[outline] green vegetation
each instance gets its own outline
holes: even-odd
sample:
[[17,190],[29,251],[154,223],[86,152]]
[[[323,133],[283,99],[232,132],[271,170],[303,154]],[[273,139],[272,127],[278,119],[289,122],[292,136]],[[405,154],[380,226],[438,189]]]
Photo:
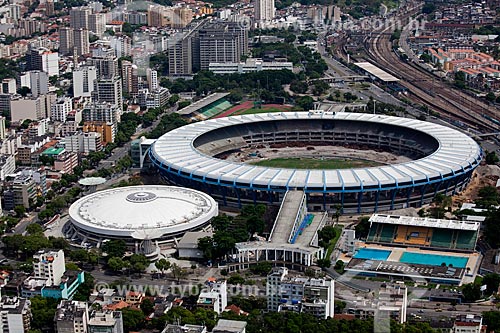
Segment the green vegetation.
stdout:
[[499,158],[495,152],[488,152],[487,150],[485,159],[486,163],[490,165],[495,164],[499,162]]
[[367,237],[368,235],[370,226],[369,217],[361,217],[358,224],[356,225],[355,229],[356,237],[362,239]]
[[[299,76],[287,70],[281,70],[279,71],[263,71],[244,74],[239,74],[217,75],[209,71],[200,71],[190,80],[178,79],[174,81],[162,80],[162,85],[170,90],[173,94],[177,94],[181,92],[191,91],[196,92],[197,96],[207,95],[214,92],[221,91],[228,91],[234,94],[249,94],[255,96],[256,92],[259,91],[259,95],[262,100],[266,102],[275,102],[276,98],[289,98],[283,89],[283,85],[288,84],[295,80],[299,79]],[[300,75],[301,80],[306,78]]]
[[159,137],[165,133],[170,131],[173,129],[186,125],[187,121],[178,114],[174,113],[172,114],[167,114],[162,117],[158,125],[152,131],[147,134],[147,137],[152,139]]
[[382,164],[376,162],[363,160],[354,160],[341,158],[327,159],[305,158],[276,158],[250,163],[259,166],[282,168],[309,169],[344,169],[360,167],[365,167],[378,166]]
[[222,258],[234,248],[235,243],[240,242],[248,241],[251,236],[255,233],[262,233],[265,228],[265,216],[267,209],[265,205],[260,204],[258,205],[252,205],[244,206],[240,215],[235,217],[224,215],[220,215],[214,218],[211,223],[215,231],[213,237],[205,237],[200,239],[198,243],[199,249],[204,253],[204,257],[208,260],[217,260]]
[[484,232],[483,234],[488,244],[493,248],[500,248],[500,239],[498,236],[500,233],[500,209],[492,209],[488,214],[488,216],[484,222]]

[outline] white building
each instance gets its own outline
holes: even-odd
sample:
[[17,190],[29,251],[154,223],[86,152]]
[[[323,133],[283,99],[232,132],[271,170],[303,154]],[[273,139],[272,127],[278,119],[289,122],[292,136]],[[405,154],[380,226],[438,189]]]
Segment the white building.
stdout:
[[28,119],[35,120],[39,118],[44,111],[44,108],[42,99],[40,96],[36,98],[18,98],[11,100],[11,121],[13,122],[22,121]]
[[269,311],[291,311],[308,313],[319,318],[333,318],[334,314],[334,281],[328,278],[323,279],[300,277],[289,277],[287,268],[282,267],[274,269],[268,276],[266,286],[267,306]]
[[71,112],[72,108],[72,102],[71,98],[67,97],[61,97],[53,104],[52,105],[51,110],[51,114],[50,118],[53,122],[54,121],[66,122],[66,119],[69,112]]
[[255,0],[254,3],[255,16],[255,20],[258,26],[260,26],[264,24],[273,20],[275,16],[275,1],[273,0]]
[[97,77],[97,70],[95,66],[83,66],[77,68],[73,70],[73,89],[75,98],[82,97],[91,97]]
[[158,89],[159,85],[158,84],[158,75],[156,70],[151,70],[153,69],[148,68],[146,73],[147,75],[147,77],[148,87],[150,91],[154,91],[154,90]]
[[87,302],[83,302],[67,300],[62,300],[59,304],[56,311],[54,318],[57,333],[87,333],[88,317],[88,309]]
[[13,78],[6,78],[2,80],[1,85],[1,93],[6,94],[15,94],[17,91],[16,84],[16,80]]
[[260,59],[250,58],[243,62],[216,63],[209,63],[209,70],[217,74],[224,74],[241,73],[241,74],[259,71],[270,70],[288,70],[293,71],[293,62],[265,62]]
[[215,282],[208,282],[207,284],[210,291],[205,291],[200,293],[197,303],[197,307],[201,307],[215,311],[217,314],[221,314],[227,306],[227,282],[224,280],[220,280]]
[[151,108],[158,108],[167,105],[169,97],[170,97],[170,93],[168,89],[163,87],[159,87],[158,89],[151,91],[147,89],[140,89],[138,95],[139,105],[148,109]]
[[7,175],[9,175],[14,174],[16,167],[14,155],[0,155],[0,181],[4,181]]
[[30,306],[31,304],[29,300],[23,298],[15,297],[8,297],[4,296],[1,300],[0,307],[0,332],[19,333],[27,333],[30,329],[30,322],[32,317],[31,312]]
[[31,89],[31,93],[33,97],[37,97],[40,95],[48,93],[49,80],[49,76],[47,72],[36,70],[26,72],[26,73],[20,77],[21,87],[27,87]]
[[33,255],[33,268],[34,270],[33,277],[43,279],[47,279],[49,285],[58,285],[61,283],[61,279],[65,271],[65,265],[64,252],[63,250],[55,251],[46,251],[42,250],[37,253]]
[[6,117],[2,116],[0,116],[0,140],[1,140],[5,139],[7,135],[6,128]]
[[85,133],[79,132],[69,136],[65,136],[65,149],[70,152],[82,153],[87,154],[90,152],[98,151],[102,150],[101,135],[95,132],[89,132]]
[[452,333],[481,333],[483,328],[482,321],[482,316],[478,315],[470,314],[462,314],[456,317],[454,324]]
[[102,36],[106,29],[106,14],[102,13],[93,13],[95,14],[90,14],[88,18],[89,24],[88,30],[89,30],[93,33],[98,36]]
[[110,333],[124,333],[123,324],[122,311],[92,311],[90,314],[88,324],[88,333],[99,333],[103,332]]

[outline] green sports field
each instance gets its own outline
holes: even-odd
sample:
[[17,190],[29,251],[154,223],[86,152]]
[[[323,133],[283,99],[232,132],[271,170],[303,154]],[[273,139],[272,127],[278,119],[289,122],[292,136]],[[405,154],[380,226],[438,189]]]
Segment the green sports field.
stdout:
[[250,162],[250,164],[260,166],[281,168],[304,169],[345,169],[379,166],[383,164],[377,162],[364,160],[348,159],[344,158],[326,159],[304,158],[273,158],[275,159],[262,160],[254,163]]

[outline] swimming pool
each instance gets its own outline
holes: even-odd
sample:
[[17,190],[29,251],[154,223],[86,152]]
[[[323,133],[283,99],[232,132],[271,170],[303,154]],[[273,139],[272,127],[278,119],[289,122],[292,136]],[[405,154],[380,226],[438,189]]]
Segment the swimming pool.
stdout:
[[441,266],[444,262],[448,267],[450,264],[454,267],[459,268],[465,268],[467,264],[468,258],[452,256],[439,255],[419,253],[409,252],[404,252],[399,261],[403,263],[414,264],[418,264],[436,266]]
[[357,259],[376,260],[386,260],[389,256],[391,253],[391,251],[366,248],[360,248],[358,250],[353,257]]

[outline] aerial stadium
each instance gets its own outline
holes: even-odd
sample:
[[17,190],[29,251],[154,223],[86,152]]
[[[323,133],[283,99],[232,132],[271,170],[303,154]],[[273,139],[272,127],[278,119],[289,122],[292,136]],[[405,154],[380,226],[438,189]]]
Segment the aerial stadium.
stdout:
[[69,213],[71,223],[65,232],[68,238],[82,243],[95,244],[99,246],[104,242],[111,239],[123,239],[131,247],[142,253],[149,254],[155,253],[159,244],[171,241],[189,231],[201,229],[209,223],[212,217],[217,216],[218,212],[218,204],[207,194],[191,189],[170,186],[150,185],[139,185],[112,189],[96,192],[79,199],[70,206]]
[[[288,190],[304,190],[311,211],[331,210],[341,206],[343,213],[358,213],[382,211],[411,207],[418,207],[430,202],[439,193],[450,195],[462,190],[470,180],[482,157],[482,150],[473,139],[454,129],[432,123],[411,119],[381,115],[356,113],[312,111],[258,114],[229,117],[193,123],[171,131],[159,138],[148,152],[153,164],[168,183],[196,189],[211,195],[223,205],[240,207],[249,203],[279,204]],[[273,152],[292,147],[287,154],[299,151],[301,146],[308,152],[323,149],[317,160],[331,159],[327,150],[343,147],[361,151],[361,155],[367,160],[381,152],[392,153],[392,158],[382,162],[351,168],[314,168],[261,166],[227,156],[259,155],[259,151]]]

